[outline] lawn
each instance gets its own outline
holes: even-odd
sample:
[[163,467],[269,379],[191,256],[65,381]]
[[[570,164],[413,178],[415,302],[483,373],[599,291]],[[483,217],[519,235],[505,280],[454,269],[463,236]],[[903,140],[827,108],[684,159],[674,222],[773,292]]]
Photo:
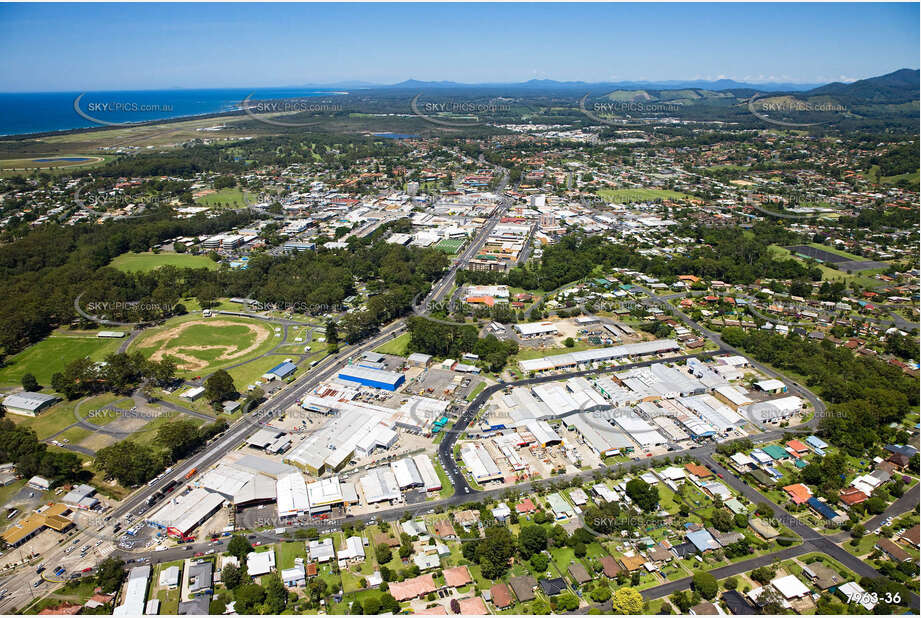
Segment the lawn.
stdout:
[[85,578],[69,582],[54,590],[49,597],[42,599],[22,610],[22,614],[37,614],[43,609],[50,607],[57,606],[65,600],[81,604],[86,602],[94,593],[96,585],[95,578],[91,577],[83,577]]
[[481,381],[468,395],[466,398],[467,401],[473,401],[479,393],[483,391],[487,386],[486,381]]
[[623,203],[638,202],[669,199],[673,200],[688,199],[690,196],[679,192],[661,189],[651,189],[643,188],[641,189],[602,189],[597,192],[597,195],[610,202],[617,203]]
[[872,552],[875,544],[880,536],[873,534],[867,534],[861,538],[856,548],[853,544],[852,546],[851,539],[849,539],[840,545],[840,546],[850,553],[858,557],[866,555]]
[[587,350],[597,348],[603,346],[597,345],[593,345],[586,342],[577,340],[572,347],[562,347],[544,348],[542,349],[521,347],[518,353],[514,357],[510,357],[509,363],[511,364],[521,360],[528,360],[538,358]]
[[[239,392],[245,392],[248,386],[258,382],[261,376],[280,363],[287,357],[273,354],[263,358],[258,359],[228,370]],[[294,377],[299,377],[304,369],[299,369],[294,372]],[[299,367],[309,367],[309,363],[302,363]],[[297,357],[291,359],[297,362]]]
[[276,556],[278,570],[292,568],[295,563],[295,558],[299,557],[303,558],[307,563],[307,553],[305,541],[297,542],[286,542],[278,544],[276,548],[277,555]]
[[442,488],[439,493],[439,498],[447,498],[453,496],[455,491],[448,477],[444,471],[440,463],[436,458],[433,464],[442,486]]
[[[63,401],[53,406],[49,409],[35,417],[29,417],[10,414],[9,418],[19,425],[27,426],[33,430],[39,440],[44,440],[65,428],[78,422],[74,413],[77,405],[81,400],[75,401]],[[80,406],[80,417],[87,419],[88,413],[115,402],[125,399],[115,394],[104,394],[85,400]],[[114,420],[114,417],[107,416],[95,420]],[[89,429],[82,429],[88,433]]]
[[[826,265],[808,261],[795,256],[787,249],[776,245],[771,245],[767,248],[775,260],[781,260],[792,259],[818,268],[822,273],[822,279],[829,281],[841,281],[847,283],[854,283],[866,287],[878,286],[881,282],[873,278],[873,275],[885,272],[886,268],[864,270],[854,274],[832,268]],[[866,258],[857,257],[838,250],[834,250],[823,245],[813,244],[808,245],[824,249],[830,252],[852,257],[857,260],[865,260]]]
[[131,435],[130,439],[139,444],[145,444],[152,445],[161,426],[178,420],[189,421],[198,427],[202,426],[206,422],[201,419],[176,412],[172,410],[164,408],[162,415],[149,421],[141,428],[136,432]]
[[833,254],[841,256],[853,261],[864,261],[869,259],[869,258],[858,256],[836,248],[818,243],[807,243],[807,246],[826,251]]
[[399,356],[406,356],[411,334],[407,332],[393,339],[378,347],[375,351],[381,354],[387,354]]
[[109,265],[123,272],[141,271],[146,272],[168,265],[180,268],[206,268],[210,270],[217,270],[219,265],[208,257],[203,255],[199,255],[172,253],[164,253],[156,254],[149,252],[141,253],[124,253],[113,260]]
[[27,373],[33,374],[41,386],[49,387],[53,373],[63,372],[67,365],[77,359],[88,356],[95,361],[101,361],[109,354],[117,352],[122,340],[116,339],[103,339],[90,332],[70,335],[61,333],[54,334],[43,340],[6,359],[6,364],[0,371],[0,385],[20,385],[22,376]]
[[219,190],[196,199],[196,203],[203,206],[224,207],[241,207],[253,199],[253,195],[236,187],[232,187]]

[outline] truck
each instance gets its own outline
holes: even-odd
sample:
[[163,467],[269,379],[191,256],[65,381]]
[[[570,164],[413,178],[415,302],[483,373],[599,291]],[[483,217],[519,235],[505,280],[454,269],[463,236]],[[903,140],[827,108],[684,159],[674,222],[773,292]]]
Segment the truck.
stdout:
[[184,478],[187,480],[192,478],[196,474],[197,470],[197,468],[191,468],[186,474]]

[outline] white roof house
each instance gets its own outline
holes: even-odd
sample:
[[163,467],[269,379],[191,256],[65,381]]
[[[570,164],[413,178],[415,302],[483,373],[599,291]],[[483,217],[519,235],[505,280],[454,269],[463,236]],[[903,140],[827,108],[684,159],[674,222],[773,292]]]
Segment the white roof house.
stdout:
[[127,582],[124,593],[122,597],[122,605],[115,607],[113,611],[113,615],[122,616],[131,616],[142,615],[145,610],[148,583],[151,573],[151,565],[145,565],[132,568],[128,573]]
[[347,561],[363,561],[365,558],[365,553],[363,545],[362,538],[358,536],[350,536],[345,541],[345,547],[338,552],[338,558],[340,562]]
[[866,594],[864,589],[857,583],[852,581],[839,586],[839,591],[844,595],[846,599],[858,599],[858,601],[863,607],[869,611],[873,611],[877,603],[873,601],[872,597]]
[[297,587],[305,585],[306,581],[306,572],[303,564],[296,564],[291,568],[281,570],[281,579],[285,586],[292,587]]
[[256,552],[250,552],[247,556],[247,573],[251,576],[260,576],[271,572],[275,567],[275,551],[271,547],[268,551]]
[[149,519],[152,523],[166,529],[172,534],[179,534],[186,535],[215,512],[224,504],[225,500],[220,494],[214,493],[202,488],[197,488],[186,494],[170,500]]
[[159,586],[164,587],[174,588],[179,585],[180,571],[179,567],[175,565],[162,569],[159,579]]
[[756,465],[756,462],[748,455],[742,452],[738,452],[734,454],[729,458],[736,464],[741,467],[747,467]]
[[785,384],[781,380],[775,379],[767,379],[754,383],[755,387],[763,391],[770,392],[777,391],[781,391],[785,389]]
[[810,592],[809,588],[800,580],[793,574],[771,580],[771,585],[786,599],[799,598],[808,595]]
[[321,540],[311,540],[308,544],[308,550],[311,559],[320,563],[324,563],[334,559],[335,555],[333,543],[332,539],[327,537]]
[[752,400],[737,387],[730,385],[724,385],[716,388],[714,392],[718,394],[731,404],[737,408],[751,404]]
[[9,412],[22,415],[31,416],[35,415],[59,400],[59,398],[51,395],[40,393],[26,391],[6,396],[3,400],[3,405]]
[[660,478],[674,482],[684,481],[686,477],[684,469],[673,466],[671,466],[655,473],[660,477]]
[[605,484],[599,483],[592,487],[592,490],[602,499],[607,502],[614,502],[618,501],[618,496],[616,492]]
[[591,413],[578,413],[563,418],[563,424],[575,428],[585,443],[595,452],[604,457],[616,454],[626,449],[631,449],[635,447],[635,443],[629,438],[625,432],[614,427],[604,419],[595,416]]
[[519,361],[519,367],[523,372],[540,371],[600,362],[607,362],[619,358],[624,358],[634,356],[641,356],[679,350],[681,346],[674,340],[667,339],[642,342],[556,355],[540,358],[523,360]]
[[336,476],[322,479],[307,485],[307,490],[311,511],[321,510],[325,507],[329,507],[330,505],[342,503],[344,500],[342,489],[339,478]]
[[642,447],[654,446],[664,444],[668,441],[657,430],[631,410],[623,408],[615,411],[614,420],[627,434]]
[[788,418],[803,409],[804,402],[800,397],[794,396],[787,396],[776,399],[759,402],[747,406],[744,411],[748,417],[756,421],[772,421],[778,419]]
[[561,438],[547,422],[542,420],[534,420],[526,423],[525,426],[529,432],[533,435],[538,444],[545,446],[560,442]]

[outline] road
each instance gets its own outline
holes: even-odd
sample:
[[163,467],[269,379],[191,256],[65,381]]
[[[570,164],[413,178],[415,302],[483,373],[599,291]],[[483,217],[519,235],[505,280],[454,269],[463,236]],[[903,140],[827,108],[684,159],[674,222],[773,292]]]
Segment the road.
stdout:
[[[387,326],[376,336],[358,345],[344,346],[338,354],[329,356],[278,394],[238,421],[208,447],[206,452],[195,456],[155,482],[136,491],[110,513],[112,524],[122,519],[138,520],[148,497],[173,480],[182,481],[190,470],[202,471],[213,465],[258,429],[262,418],[275,418],[282,411],[294,406],[304,393],[332,375],[346,358],[376,348],[402,330],[405,326],[401,320]],[[508,386],[536,384],[613,370],[619,371],[666,360],[671,362],[720,353],[743,353],[722,341],[719,334],[696,323],[675,307],[668,305],[670,311],[691,328],[701,332],[719,347],[719,351],[662,359],[656,359],[599,370],[586,370],[526,379],[494,385],[484,390],[467,407],[438,447],[438,457],[456,492],[449,498],[379,511],[361,516],[327,521],[320,525],[331,530],[354,521],[399,519],[405,512],[416,513],[505,495],[511,490],[523,494],[548,481],[525,482],[514,487],[482,491],[473,489],[459,469],[453,455],[454,446],[492,394]],[[769,502],[776,518],[804,540],[800,546],[713,570],[720,578],[781,559],[817,550],[834,558],[861,576],[880,577],[879,573],[838,546],[843,539],[841,534],[825,536],[813,530],[736,477],[712,458],[716,445],[708,443],[683,451],[675,451],[639,462],[647,466],[681,454],[690,455],[710,465],[728,484],[754,502]],[[503,209],[499,207],[454,265],[426,296],[425,307],[438,302],[451,290],[457,273],[477,252],[500,217]],[[0,601],[0,612],[22,607],[31,600],[34,570],[24,569],[0,583],[11,590],[10,596]],[[205,542],[156,552],[115,552],[115,555],[157,562],[176,560],[194,553],[221,549]],[[825,406],[814,393],[760,363],[751,361],[758,369],[785,382],[789,391],[798,394],[811,402],[816,412],[812,420],[796,429],[812,430],[825,411]],[[49,567],[73,565],[83,559],[63,554],[65,545],[59,545],[42,556]],[[909,492],[877,518],[874,527],[886,516],[901,513],[918,504],[917,492]],[[673,581],[643,592],[645,598],[657,598],[687,587],[690,579]],[[95,542],[100,537],[112,540],[115,535],[108,526],[100,533],[82,531],[75,536],[78,545]],[[605,468],[626,469],[638,463],[633,461],[553,478],[557,481],[575,478],[588,478]],[[757,442],[776,440],[784,434],[781,429],[758,434]],[[665,306],[668,300],[642,287],[649,297],[644,302]],[[271,542],[278,539],[271,534],[259,533],[252,536]],[[917,610],[919,600],[915,594],[909,602]]]
[[[99,538],[113,543],[116,536],[111,527],[127,518],[132,523],[140,519],[137,513],[146,511],[146,499],[174,479],[180,483],[191,469],[202,471],[213,465],[261,427],[259,419],[266,416],[277,417],[276,411],[285,410],[294,405],[304,393],[332,375],[346,358],[376,348],[402,329],[402,322],[395,322],[385,328],[375,337],[355,346],[343,346],[339,353],[324,358],[316,367],[260,406],[252,415],[245,415],[230,427],[208,447],[206,452],[194,456],[154,482],[138,489],[108,514],[112,519],[100,533],[90,529],[82,530],[65,544],[58,545],[42,555],[42,560],[48,567],[65,566],[70,574],[71,568],[85,561],[77,555],[64,553],[64,549],[76,540],[76,546],[95,543]],[[32,583],[36,576],[33,569],[25,568],[3,581],[0,585],[10,590],[9,596],[0,601],[0,612],[9,613],[12,608],[21,608],[32,599]],[[37,596],[45,596],[52,587],[46,584],[39,589]]]
[[[258,407],[252,414],[245,414],[201,453],[180,464],[157,480],[135,491],[118,506],[106,515],[110,520],[102,531],[83,530],[63,544],[56,546],[42,556],[43,563],[52,567],[65,566],[71,573],[71,568],[86,561],[77,555],[67,554],[63,551],[75,540],[77,547],[101,539],[114,543],[116,535],[112,528],[116,523],[123,522],[123,528],[131,527],[150,507],[145,506],[147,499],[172,481],[182,482],[191,470],[203,471],[216,463],[261,427],[260,418],[276,418],[280,412],[294,406],[303,394],[333,375],[338,367],[345,359],[380,346],[405,328],[403,321],[399,320],[382,329],[378,335],[357,345],[343,345],[338,353],[324,358],[314,368]],[[504,200],[497,208],[487,225],[480,230],[453,266],[433,287],[427,298],[427,303],[437,303],[451,288],[458,272],[478,251],[499,219],[507,204]],[[41,597],[49,593],[52,586],[44,585],[36,592],[31,585],[36,576],[33,569],[24,568],[0,583],[0,587],[10,589],[10,595],[0,601],[0,612],[7,612],[12,608],[21,608],[35,596]],[[498,191],[503,192],[508,180],[508,172],[504,170]],[[169,552],[150,552],[156,554],[173,555]],[[303,325],[294,321],[286,321],[293,325]],[[187,552],[183,547],[177,551]]]

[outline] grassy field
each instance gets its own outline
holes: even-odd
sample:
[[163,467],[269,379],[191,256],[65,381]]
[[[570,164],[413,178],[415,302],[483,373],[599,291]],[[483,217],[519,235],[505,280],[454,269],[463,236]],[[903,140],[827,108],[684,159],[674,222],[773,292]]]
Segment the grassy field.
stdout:
[[223,189],[201,197],[196,200],[197,203],[203,206],[239,208],[246,205],[246,203],[253,201],[253,194],[246,192],[237,187]]
[[562,347],[544,348],[542,349],[521,347],[518,354],[510,358],[509,364],[513,365],[521,360],[527,360],[560,354],[576,352],[601,347],[593,345],[583,341],[575,341],[574,347]]
[[220,266],[207,256],[186,254],[168,253],[155,254],[148,252],[142,253],[126,253],[119,256],[112,261],[110,266],[124,272],[141,271],[145,272],[152,271],[163,266],[170,265],[179,268],[206,268],[210,270],[217,270]]
[[388,354],[400,356],[407,356],[407,349],[410,339],[410,333],[407,332],[389,341],[376,349],[375,351],[382,354]]
[[[834,269],[822,264],[815,263],[814,265],[822,271],[822,280],[833,281],[841,281],[845,283],[852,283],[867,287],[873,287],[881,284],[880,280],[874,279],[872,275],[885,272],[886,268],[878,269],[872,269],[860,271],[860,274],[849,274],[844,271]],[[782,260],[785,259],[793,259],[804,263],[808,263],[799,257],[795,257],[790,251],[782,247],[775,245],[771,245],[767,248],[771,253],[774,259]],[[839,254],[845,256],[849,256],[847,253],[836,250],[830,251],[830,252]],[[854,256],[850,256],[854,259],[861,260],[865,259]],[[818,248],[829,249],[821,245],[816,245]]]
[[[173,357],[179,366],[178,373],[188,375],[202,375],[246,361],[266,352],[280,342],[280,337],[275,334],[273,325],[256,320],[227,316],[208,318],[193,315],[169,320],[163,326],[146,331],[128,346],[130,351],[139,351],[149,358]],[[278,364],[282,359],[278,358],[274,364]]]
[[[242,392],[249,385],[254,383],[269,370],[283,361],[286,357],[274,354],[266,357],[229,370],[228,371],[234,381],[235,386]],[[303,370],[299,368],[293,376],[299,377]],[[309,362],[306,364],[301,363],[300,367],[309,367]],[[317,360],[323,356],[318,356]]]
[[[75,169],[85,169],[101,165],[112,157],[101,157],[103,156],[74,153],[62,153],[53,155],[11,159],[0,159],[0,175],[11,175],[29,173],[39,170],[43,172],[55,174],[68,173]],[[35,161],[44,158],[52,159],[67,158],[87,158],[87,161]]]
[[626,203],[668,199],[677,200],[690,198],[690,196],[679,192],[661,189],[602,189],[597,192],[597,195],[610,202],[617,203]]
[[916,171],[899,175],[889,176],[880,176],[881,171],[879,165],[873,165],[867,173],[863,175],[873,182],[888,186],[894,186],[901,180],[906,180],[917,192],[921,176],[921,172]]
[[67,333],[69,331],[60,331],[8,358],[4,367],[0,371],[0,386],[20,385],[23,374],[32,373],[42,386],[49,387],[52,374],[64,371],[67,365],[74,360],[88,356],[95,361],[100,361],[106,356],[117,351],[121,342],[119,339],[100,339],[92,332]]
[[450,255],[456,255],[465,241],[465,239],[446,239],[437,243],[434,247]]
[[295,558],[300,557],[304,559],[305,563],[308,562],[307,557],[306,545],[304,541],[297,541],[295,542],[289,542],[281,543],[276,546],[276,557],[278,569],[286,569],[294,567],[295,563]]
[[818,243],[807,243],[807,246],[817,249],[826,251],[833,254],[841,256],[854,261],[863,261],[869,259],[864,257],[858,256],[839,249]]

